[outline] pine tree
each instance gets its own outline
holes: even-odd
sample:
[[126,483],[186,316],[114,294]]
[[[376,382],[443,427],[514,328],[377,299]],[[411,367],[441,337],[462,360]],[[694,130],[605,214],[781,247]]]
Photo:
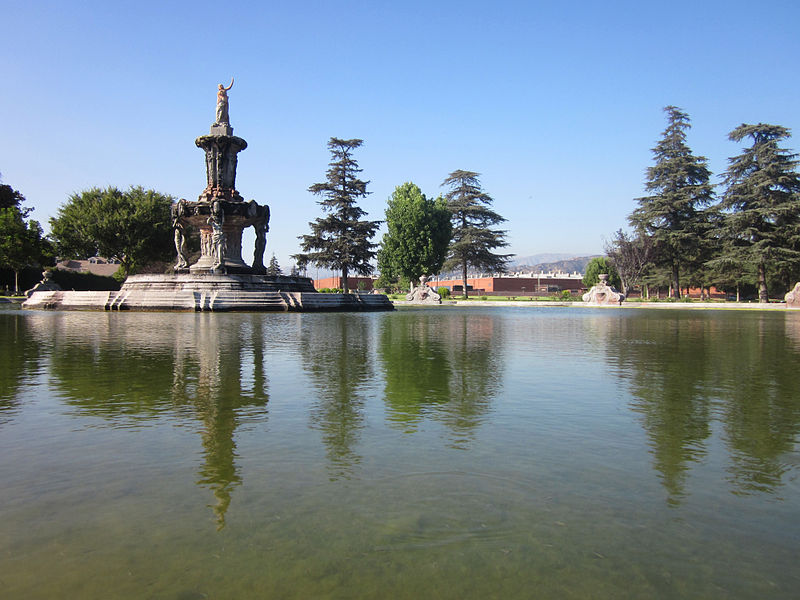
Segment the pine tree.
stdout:
[[474,172],[458,170],[449,174],[441,186],[450,189],[444,196],[452,216],[452,239],[444,269],[460,267],[462,274],[464,296],[468,298],[467,279],[468,266],[487,271],[503,271],[511,254],[495,254],[493,250],[507,246],[505,231],[490,228],[507,220],[489,208],[494,200],[483,191],[478,179],[479,174]]
[[266,269],[266,275],[271,277],[275,277],[283,274],[280,266],[274,254],[273,254]]
[[698,260],[701,248],[699,242],[704,232],[701,210],[711,202],[713,194],[706,157],[694,156],[686,141],[686,131],[691,127],[688,115],[675,106],[668,106],[663,110],[667,113],[668,125],[662,134],[662,138],[652,150],[655,158],[655,165],[647,169],[646,189],[651,195],[636,199],[639,205],[629,217],[629,224],[651,236],[655,247],[654,264],[668,268],[671,272],[672,292],[675,297],[680,298],[680,271]]
[[768,302],[767,270],[790,271],[796,274],[800,264],[800,176],[797,171],[798,155],[778,146],[779,141],[790,138],[790,131],[784,127],[760,123],[755,125],[743,124],[729,133],[729,139],[737,143],[749,137],[753,143],[739,155],[729,159],[729,166],[724,176],[725,191],[719,205],[722,215],[720,234],[724,244],[722,256],[709,263],[716,268],[723,268],[727,265],[750,266],[756,270],[760,302]]
[[293,255],[301,269],[310,263],[327,268],[341,270],[343,293],[349,293],[347,278],[350,272],[368,276],[373,270],[371,262],[376,256],[376,245],[370,241],[375,235],[379,222],[361,219],[367,213],[356,205],[356,200],[368,196],[366,188],[369,182],[360,180],[357,175],[362,171],[351,152],[362,145],[363,139],[345,140],[331,137],[328,144],[332,157],[327,174],[327,182],[310,185],[309,191],[323,197],[318,203],[328,215],[309,223],[312,233],[300,236],[302,253]]

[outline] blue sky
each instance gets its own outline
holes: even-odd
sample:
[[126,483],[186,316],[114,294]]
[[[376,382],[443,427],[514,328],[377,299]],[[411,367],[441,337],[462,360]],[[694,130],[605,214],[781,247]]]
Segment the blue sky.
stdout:
[[[600,2],[171,2],[4,2],[3,25],[0,168],[3,181],[22,192],[44,226],[70,194],[89,187],[141,185],[194,201],[205,186],[204,154],[193,143],[213,122],[216,84],[237,78],[230,95],[231,125],[250,146],[240,154],[237,187],[243,197],[271,205],[272,219],[267,251],[287,267],[309,222],[322,213],[307,186],[323,180],[329,158],[326,142],[332,136],[365,140],[356,156],[372,194],[360,204],[372,219],[382,219],[386,201],[396,186],[412,180],[430,197],[441,193],[440,182],[455,169],[477,171],[498,212],[508,219],[510,251],[522,256],[543,252],[601,253],[604,238],[623,225],[642,191],[646,168],[652,164],[651,149],[666,126],[662,108],[673,103],[688,112],[693,123],[688,142],[696,154],[706,156],[716,177],[741,148],[727,140],[727,133],[743,122],[782,124],[800,135],[800,35],[800,4],[788,1]],[[794,137],[787,147],[800,148]]]

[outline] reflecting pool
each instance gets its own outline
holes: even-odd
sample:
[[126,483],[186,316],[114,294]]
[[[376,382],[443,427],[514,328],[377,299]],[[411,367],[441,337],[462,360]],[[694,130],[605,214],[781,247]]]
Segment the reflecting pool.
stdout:
[[0,310],[0,594],[4,599],[69,598],[455,598],[796,598],[800,587],[800,312],[443,307],[368,314],[59,313]]

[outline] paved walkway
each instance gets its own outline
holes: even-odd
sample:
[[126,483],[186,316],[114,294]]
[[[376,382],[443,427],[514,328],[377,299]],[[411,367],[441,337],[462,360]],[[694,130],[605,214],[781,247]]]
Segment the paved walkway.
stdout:
[[[690,310],[703,309],[726,310],[787,310],[786,303],[768,303],[704,302],[625,302],[620,306],[604,306],[590,305],[584,302],[546,301],[512,301],[451,300],[443,302],[441,306],[476,307],[506,307],[510,306],[519,307],[572,307],[594,309],[612,309],[616,308],[629,309],[675,309]],[[414,306],[439,307],[436,305],[414,304],[408,301],[394,300],[393,305],[398,306]],[[798,309],[789,309],[793,311],[800,312]]]

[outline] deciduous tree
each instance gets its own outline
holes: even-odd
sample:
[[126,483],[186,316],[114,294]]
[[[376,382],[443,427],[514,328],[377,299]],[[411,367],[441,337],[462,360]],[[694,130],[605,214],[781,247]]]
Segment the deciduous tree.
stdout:
[[26,221],[24,217],[30,209],[24,209],[14,206],[0,208],[0,267],[8,268],[14,272],[14,291],[19,294],[19,272],[26,267],[44,264],[50,258],[49,243],[44,237],[39,223],[33,219]]
[[589,262],[586,267],[584,276],[582,281],[584,286],[589,288],[595,285],[599,282],[599,273],[608,274],[608,284],[616,288],[620,287],[621,283],[620,276],[613,264],[607,257],[594,257]]
[[96,255],[120,260],[122,275],[126,276],[150,262],[170,258],[174,250],[170,218],[170,208],[173,198],[139,186],[135,186],[124,192],[114,187],[104,189],[94,188],[72,195],[50,222],[52,235],[60,255],[75,258],[89,258]]
[[690,127],[690,120],[687,114],[675,106],[668,106],[663,110],[667,113],[668,123],[661,139],[653,150],[655,165],[647,169],[646,189],[651,195],[636,199],[639,205],[628,218],[631,225],[651,236],[655,246],[654,263],[670,268],[673,294],[680,298],[680,272],[682,268],[696,260],[700,253],[699,237],[703,234],[702,220],[698,212],[712,201],[712,192],[706,158],[694,155],[686,142],[686,132]]
[[25,202],[25,198],[20,192],[5,184],[0,184],[0,208],[17,208],[24,218],[28,215],[32,209],[23,207],[21,204]]
[[447,206],[451,213],[452,239],[444,268],[460,268],[462,274],[464,295],[468,298],[467,277],[468,266],[487,271],[503,271],[511,254],[498,254],[493,251],[507,246],[506,231],[491,228],[507,220],[491,209],[493,199],[482,189],[476,172],[458,170],[449,174],[441,186],[449,188],[445,195]]
[[649,237],[640,233],[628,234],[619,229],[605,245],[605,250],[610,261],[618,273],[623,293],[628,296],[633,287],[641,283],[643,276],[651,264],[653,249],[653,243]]
[[451,215],[443,198],[428,199],[414,183],[406,183],[396,188],[389,200],[385,214],[388,231],[384,236],[378,254],[378,265],[381,275],[393,279],[399,277],[408,278],[414,285],[422,275],[433,275],[439,273],[445,260],[452,230],[450,221]]
[[364,142],[360,139],[345,140],[331,137],[328,144],[332,157],[327,174],[327,181],[310,185],[309,191],[322,197],[318,202],[328,215],[309,223],[312,233],[300,236],[302,253],[292,255],[302,270],[308,263],[340,271],[344,292],[349,293],[348,274],[352,272],[368,276],[374,270],[371,262],[376,256],[376,244],[371,242],[380,221],[363,220],[366,213],[356,203],[358,199],[366,197],[369,193],[366,188],[369,182],[359,179],[358,174],[362,171],[351,153]]

